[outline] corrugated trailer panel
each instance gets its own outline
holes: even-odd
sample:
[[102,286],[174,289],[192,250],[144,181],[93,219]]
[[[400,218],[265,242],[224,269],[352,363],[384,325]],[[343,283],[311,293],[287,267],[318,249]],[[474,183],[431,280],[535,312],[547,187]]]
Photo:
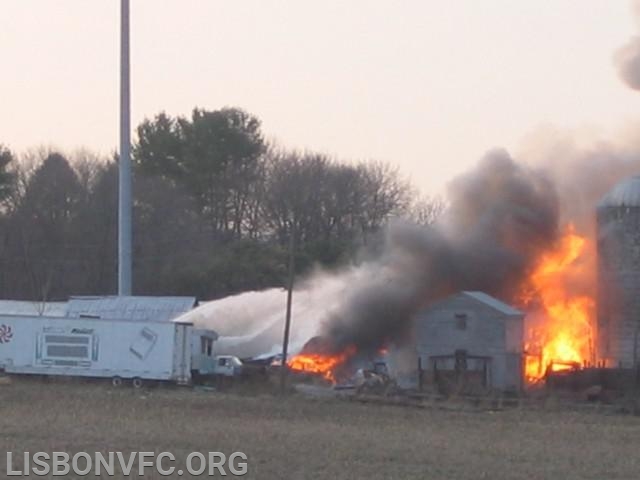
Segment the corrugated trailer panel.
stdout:
[[189,381],[191,374],[191,361],[192,357],[191,346],[191,334],[192,326],[189,324],[177,323],[173,323],[175,331],[174,337],[173,360],[173,373],[172,378],[179,383],[185,383]]
[[[184,381],[189,380],[190,343],[176,340],[179,335],[188,338],[191,325],[168,322],[118,320],[87,318],[36,317],[30,316],[0,316],[0,332],[6,332],[0,340],[0,368],[9,373],[83,376],[90,377],[113,377]],[[181,360],[180,368],[176,368],[175,357],[187,360],[186,364]]]

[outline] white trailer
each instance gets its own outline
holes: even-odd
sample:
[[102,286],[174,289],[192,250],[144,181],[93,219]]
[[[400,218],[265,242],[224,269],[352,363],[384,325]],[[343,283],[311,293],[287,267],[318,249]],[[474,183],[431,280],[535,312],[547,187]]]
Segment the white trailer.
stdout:
[[217,336],[214,332],[206,330],[195,330],[191,323],[167,321],[93,318],[79,317],[75,318],[63,317],[0,315],[0,370],[12,374],[32,374],[111,378],[116,385],[124,379],[132,379],[135,386],[141,385],[143,380],[162,380],[185,384],[191,381],[192,371],[197,371],[207,364],[206,357],[213,357],[212,346]]

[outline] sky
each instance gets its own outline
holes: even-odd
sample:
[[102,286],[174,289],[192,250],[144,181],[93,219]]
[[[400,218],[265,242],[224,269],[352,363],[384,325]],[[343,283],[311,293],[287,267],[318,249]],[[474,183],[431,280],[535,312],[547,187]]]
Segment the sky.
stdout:
[[[532,132],[551,127],[566,130],[591,129],[607,136],[640,119],[640,94],[622,85],[612,64],[612,54],[634,34],[637,26],[627,0],[250,0],[131,0],[132,126],[162,111],[175,115],[188,115],[194,107],[216,109],[226,106],[242,107],[262,120],[264,135],[286,147],[316,150],[348,161],[379,160],[395,165],[426,193],[439,193],[452,176],[470,167],[490,148],[500,146],[515,152]],[[0,142],[19,152],[42,144],[69,151],[84,147],[106,154],[118,146],[119,44],[119,0],[5,0],[1,2],[0,57],[2,64],[0,79]]]

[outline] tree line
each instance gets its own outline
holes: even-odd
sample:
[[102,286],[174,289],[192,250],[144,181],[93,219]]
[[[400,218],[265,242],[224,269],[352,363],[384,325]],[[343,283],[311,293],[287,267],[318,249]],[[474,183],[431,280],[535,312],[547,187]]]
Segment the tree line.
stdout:
[[[439,198],[421,197],[397,169],[380,162],[347,163],[324,154],[286,150],[265,140],[259,119],[237,107],[211,111],[195,108],[190,117],[171,117],[163,112],[137,126],[137,138],[131,151],[134,168],[133,249],[133,293],[140,295],[193,295],[203,298],[215,298],[245,290],[284,285],[290,235],[296,244],[296,272],[303,273],[317,264],[331,268],[354,260],[359,251],[377,248],[381,227],[393,216],[403,216],[428,225],[444,208]],[[0,298],[41,301],[64,300],[70,295],[111,294],[117,292],[117,196],[118,183],[117,154],[105,159],[85,149],[69,155],[45,147],[18,154],[0,144]]]

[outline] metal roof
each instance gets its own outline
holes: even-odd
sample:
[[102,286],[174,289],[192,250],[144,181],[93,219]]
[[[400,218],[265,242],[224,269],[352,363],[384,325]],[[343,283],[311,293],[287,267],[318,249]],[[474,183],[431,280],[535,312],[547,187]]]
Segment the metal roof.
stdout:
[[8,300],[0,300],[0,315],[21,315],[34,316],[63,317],[67,311],[67,302],[46,302],[30,301]]
[[609,192],[604,195],[598,204],[598,207],[640,207],[640,175],[629,177],[616,184]]
[[497,299],[483,292],[477,291],[463,291],[461,293],[481,302],[506,315],[514,316],[517,315],[523,316],[524,313]]
[[84,296],[80,297],[71,297],[68,303],[67,317],[77,318],[83,316],[89,316],[99,318],[139,320],[170,321],[195,307],[197,303],[196,297],[162,297],[140,296]]

